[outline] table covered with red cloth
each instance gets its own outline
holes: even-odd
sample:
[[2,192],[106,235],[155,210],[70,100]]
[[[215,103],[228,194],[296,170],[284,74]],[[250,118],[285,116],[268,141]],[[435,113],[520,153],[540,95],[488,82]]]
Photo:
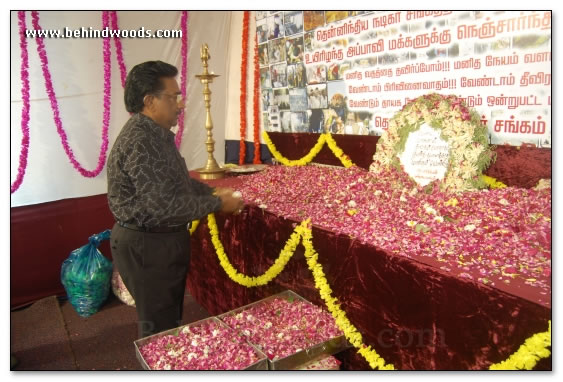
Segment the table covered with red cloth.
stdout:
[[[521,346],[533,334],[546,331],[551,317],[551,308],[537,303],[517,291],[501,290],[469,280],[443,274],[434,268],[414,259],[393,255],[373,246],[364,244],[347,236],[335,233],[313,226],[313,245],[317,252],[333,294],[339,301],[348,318],[362,335],[364,344],[372,346],[385,361],[402,370],[449,370],[488,369],[489,365],[505,360]],[[231,280],[220,265],[211,239],[205,218],[193,235],[191,263],[188,279],[188,288],[193,297],[213,315],[220,314],[287,289],[291,289],[319,306],[324,306],[305,259],[303,246],[299,244],[294,255],[279,276],[266,286],[247,288]],[[260,276],[274,263],[298,222],[273,214],[254,205],[248,205],[240,215],[216,214],[220,238],[230,262],[239,272],[249,276]],[[362,356],[353,348],[336,356],[343,362],[342,369],[371,369]],[[244,175],[206,182],[210,185],[236,187],[248,177]],[[551,357],[538,362],[536,369],[551,369]]]

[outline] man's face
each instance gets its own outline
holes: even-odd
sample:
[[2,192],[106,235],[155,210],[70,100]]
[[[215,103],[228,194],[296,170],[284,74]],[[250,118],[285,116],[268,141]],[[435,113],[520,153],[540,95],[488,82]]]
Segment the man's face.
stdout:
[[164,89],[157,93],[153,101],[155,122],[165,128],[170,128],[178,123],[178,116],[185,106],[185,102],[181,95],[181,92],[176,80],[174,78],[166,77],[161,79],[164,86]]

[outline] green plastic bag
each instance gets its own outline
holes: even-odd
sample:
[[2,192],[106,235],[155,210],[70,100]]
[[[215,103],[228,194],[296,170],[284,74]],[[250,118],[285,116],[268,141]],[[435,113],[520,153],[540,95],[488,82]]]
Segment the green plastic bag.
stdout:
[[61,281],[68,296],[70,302],[80,316],[87,317],[97,312],[108,296],[110,288],[113,264],[97,249],[102,240],[109,239],[111,230],[106,231],[90,237],[88,244],[71,252],[70,256],[63,262],[61,269]]

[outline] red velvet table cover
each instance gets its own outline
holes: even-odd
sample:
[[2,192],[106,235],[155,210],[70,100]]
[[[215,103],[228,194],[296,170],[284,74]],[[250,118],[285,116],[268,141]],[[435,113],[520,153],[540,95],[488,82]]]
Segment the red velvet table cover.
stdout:
[[[533,334],[545,331],[551,318],[551,309],[510,293],[468,280],[445,275],[432,267],[412,259],[393,255],[374,247],[328,231],[313,227],[313,244],[335,297],[339,299],[341,307],[362,335],[365,344],[370,345],[389,363],[402,370],[450,370],[487,369],[490,364],[503,361],[516,351]],[[287,289],[291,289],[319,306],[324,306],[304,258],[304,248],[300,245],[282,273],[269,284],[261,287],[247,288],[232,281],[221,267],[211,240],[205,219],[193,235],[191,265],[188,278],[188,288],[193,297],[213,315],[220,314]],[[239,216],[216,215],[220,238],[230,261],[239,272],[249,276],[260,276],[272,265],[298,222],[286,219],[250,205]],[[343,369],[370,369],[364,358],[352,349],[339,354]],[[240,176],[209,182],[210,184],[235,187],[246,176]],[[551,357],[539,363],[538,368],[551,368]]]

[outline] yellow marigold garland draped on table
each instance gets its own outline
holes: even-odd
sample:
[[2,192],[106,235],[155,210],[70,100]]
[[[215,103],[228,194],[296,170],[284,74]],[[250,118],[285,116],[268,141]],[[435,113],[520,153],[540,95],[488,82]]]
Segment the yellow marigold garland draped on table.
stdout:
[[547,347],[551,347],[551,321],[549,321],[549,326],[547,331],[542,333],[538,333],[527,339],[523,345],[512,355],[506,360],[500,363],[494,364],[489,367],[490,370],[531,370],[541,358],[546,358],[550,356],[551,352]]
[[349,158],[337,145],[330,133],[320,134],[319,138],[311,150],[302,158],[295,160],[290,160],[281,155],[281,154],[276,148],[274,144],[271,140],[267,132],[263,131],[263,137],[270,151],[276,160],[287,166],[304,166],[311,162],[316,155],[320,152],[324,144],[326,143],[334,154],[346,168],[347,168],[355,165]]

